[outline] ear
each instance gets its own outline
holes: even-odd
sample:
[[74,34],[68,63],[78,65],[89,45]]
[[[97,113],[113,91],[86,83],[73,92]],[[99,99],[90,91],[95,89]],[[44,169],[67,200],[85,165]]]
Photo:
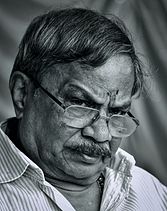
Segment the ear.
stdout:
[[13,73],[10,79],[9,85],[11,93],[14,106],[16,114],[16,116],[18,119],[22,118],[24,109],[25,109],[26,101],[28,96],[28,92],[30,83],[30,80],[25,74],[18,71],[17,71]]

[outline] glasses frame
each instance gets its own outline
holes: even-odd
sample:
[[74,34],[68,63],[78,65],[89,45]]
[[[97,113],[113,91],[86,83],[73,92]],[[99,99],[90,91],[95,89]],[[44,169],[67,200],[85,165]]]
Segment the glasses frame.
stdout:
[[[85,107],[78,105],[65,106],[63,102],[62,102],[53,95],[42,86],[38,81],[31,77],[28,78],[31,78],[33,80],[36,86],[41,88],[44,93],[47,94],[48,97],[50,98],[65,111],[67,109],[68,109],[72,106],[74,106],[86,108],[99,111],[98,109],[88,108],[90,107]],[[140,126],[139,120],[134,117],[131,112],[128,111],[127,114],[136,124],[138,128],[139,124]],[[104,116],[103,115],[99,117],[102,117],[106,119],[111,118],[113,116],[125,116],[123,115],[118,114],[114,114],[110,117]]]

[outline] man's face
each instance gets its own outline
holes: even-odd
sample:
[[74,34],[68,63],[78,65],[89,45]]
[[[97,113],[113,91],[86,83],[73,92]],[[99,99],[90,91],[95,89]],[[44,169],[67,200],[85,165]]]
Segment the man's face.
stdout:
[[[109,159],[112,159],[120,144],[121,138],[112,137],[108,129],[106,118],[99,118],[95,121],[81,129],[69,126],[65,123],[64,110],[51,99],[39,88],[34,95],[27,103],[21,123],[20,128],[20,135],[21,141],[27,153],[43,170],[48,177],[65,181],[82,184],[89,184],[97,179],[108,163]],[[130,58],[122,55],[110,58],[104,65],[93,70],[86,70],[86,68],[82,68],[78,65],[67,66],[63,75],[58,81],[56,72],[52,71],[46,76],[42,82],[42,86],[46,88],[51,93],[68,106],[75,104],[93,108],[100,110],[100,114],[105,116],[110,111],[120,114],[129,110],[131,102],[131,93],[134,81],[134,76],[132,63]],[[111,158],[107,157],[107,153],[111,154]]]

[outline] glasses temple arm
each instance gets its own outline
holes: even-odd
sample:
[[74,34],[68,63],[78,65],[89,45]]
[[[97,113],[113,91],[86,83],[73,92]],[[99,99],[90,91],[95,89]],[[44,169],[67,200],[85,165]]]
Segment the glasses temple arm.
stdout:
[[44,88],[41,86],[39,82],[32,77],[28,76],[34,83],[34,84],[36,87],[40,87],[48,96],[60,106],[64,109],[65,109],[65,107],[61,101],[60,101],[50,93]]
[[130,112],[127,112],[127,113],[133,120],[138,126],[140,125],[139,120],[134,117]]

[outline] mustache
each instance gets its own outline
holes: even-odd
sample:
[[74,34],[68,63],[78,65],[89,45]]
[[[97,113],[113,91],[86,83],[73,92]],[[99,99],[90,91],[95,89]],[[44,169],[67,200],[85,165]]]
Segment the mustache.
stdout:
[[87,155],[89,156],[100,157],[98,156],[107,157],[111,157],[111,152],[107,146],[103,144],[103,145],[98,144],[92,141],[85,141],[81,143],[71,143],[70,146],[67,147],[70,148],[70,149],[75,151],[76,152],[82,153]]

